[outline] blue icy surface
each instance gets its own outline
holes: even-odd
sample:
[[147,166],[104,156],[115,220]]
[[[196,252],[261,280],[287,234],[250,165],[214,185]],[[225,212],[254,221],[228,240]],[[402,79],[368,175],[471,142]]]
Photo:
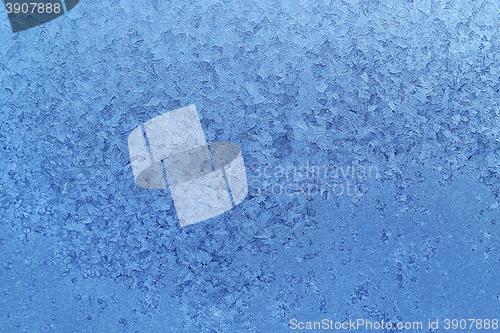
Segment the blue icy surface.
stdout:
[[[106,1],[81,1],[70,13],[40,26],[13,35],[5,13],[0,24],[0,273],[0,332],[289,332],[290,321],[353,320],[423,322],[426,333],[428,321],[468,318],[494,319],[500,312],[500,79],[500,11],[496,1],[437,0],[333,1]],[[260,193],[252,187],[246,200],[221,216],[181,229],[169,191],[147,191],[135,185],[129,161],[127,136],[135,127],[159,114],[196,103],[207,141],[233,142],[242,148],[250,184],[286,184],[273,175],[278,166],[377,166],[380,177],[364,177],[364,196]],[[302,188],[312,187],[319,178],[300,179]],[[270,179],[256,171],[269,167]]]

